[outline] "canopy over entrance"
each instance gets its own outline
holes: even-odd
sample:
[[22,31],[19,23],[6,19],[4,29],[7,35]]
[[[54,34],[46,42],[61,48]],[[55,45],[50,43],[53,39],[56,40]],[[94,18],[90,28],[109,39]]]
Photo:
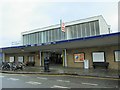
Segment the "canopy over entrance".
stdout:
[[9,47],[1,48],[1,52],[4,53],[19,53],[28,52],[43,51],[52,50],[50,51],[59,50],[69,49],[78,48],[92,47],[101,46],[114,45],[118,45],[119,41],[118,43],[118,37],[120,36],[120,32],[116,33],[108,34],[95,36],[80,38],[72,39],[60,41],[53,42],[47,43],[37,44],[31,45],[21,46]]

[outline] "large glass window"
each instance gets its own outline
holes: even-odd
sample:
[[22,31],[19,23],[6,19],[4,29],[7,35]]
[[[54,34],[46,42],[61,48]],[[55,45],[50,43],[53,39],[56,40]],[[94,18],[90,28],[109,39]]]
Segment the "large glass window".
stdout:
[[53,29],[44,31],[36,32],[38,33],[33,33],[25,35],[23,35],[23,43],[24,45],[29,44],[37,44],[50,42],[63,40],[67,39],[71,39],[84,37],[89,36],[99,35],[100,34],[99,27],[99,21],[91,21],[93,22],[88,22],[82,23],[75,25],[70,26],[66,26],[66,32],[62,32],[60,28]]

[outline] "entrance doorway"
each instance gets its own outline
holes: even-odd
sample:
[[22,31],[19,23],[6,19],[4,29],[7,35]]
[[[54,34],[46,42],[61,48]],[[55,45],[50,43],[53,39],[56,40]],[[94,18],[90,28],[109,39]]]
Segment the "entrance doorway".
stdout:
[[55,52],[51,52],[50,55],[49,60],[50,58],[50,64],[53,65],[62,65],[63,63],[62,53]]
[[33,56],[28,56],[28,61],[26,62],[26,66],[34,66],[35,64],[35,57]]

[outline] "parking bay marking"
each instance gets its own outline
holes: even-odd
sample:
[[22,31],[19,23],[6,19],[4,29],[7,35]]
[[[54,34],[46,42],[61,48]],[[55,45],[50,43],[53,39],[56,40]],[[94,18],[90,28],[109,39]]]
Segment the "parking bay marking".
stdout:
[[81,83],[85,85],[90,85],[97,86],[99,84],[87,83]]
[[38,79],[47,80],[47,78],[37,77]]
[[0,76],[0,78],[4,78],[6,76]]
[[70,81],[61,80],[57,80],[57,81],[62,82],[68,82],[69,84]]
[[15,78],[8,78],[8,80],[11,80],[16,81],[20,79]]
[[70,88],[68,87],[60,86],[56,85],[55,85],[52,87],[50,88]]
[[42,84],[42,83],[31,81],[25,83],[36,85]]

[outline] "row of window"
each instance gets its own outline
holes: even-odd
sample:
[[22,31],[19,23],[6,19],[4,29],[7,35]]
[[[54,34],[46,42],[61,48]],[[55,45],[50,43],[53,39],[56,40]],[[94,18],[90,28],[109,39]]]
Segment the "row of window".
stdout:
[[[18,59],[18,62],[20,62],[24,63],[24,57],[22,56],[20,56],[16,59]],[[28,58],[28,62],[34,62],[34,56],[29,56]],[[15,58],[16,57],[13,56],[9,57],[9,62],[15,62]]]
[[[93,62],[105,62],[105,52],[93,52],[92,54]],[[78,53],[74,54],[74,62],[83,62],[85,59],[85,53],[81,52],[82,53]],[[117,51],[114,52],[114,55],[115,61],[120,61],[120,51],[115,50]],[[24,57],[23,56],[19,56],[18,58],[18,62],[22,62],[23,64],[24,60]],[[13,56],[12,55],[9,59],[10,62],[14,62],[15,61],[15,57]],[[34,56],[29,56],[29,62],[33,62],[34,60]]]
[[77,38],[90,36],[99,35],[100,34],[99,27],[99,21],[91,21],[93,22],[89,22],[76,25],[73,25],[67,28],[68,32],[69,30],[68,34],[68,38],[72,38],[70,39],[75,38]]
[[[105,62],[105,52],[93,52],[92,54],[92,58],[93,62]],[[85,53],[81,52],[82,53],[75,53],[74,56],[74,62],[83,62],[85,59]],[[120,61],[120,51],[115,51],[114,54],[115,61]]]
[[87,22],[85,23],[81,23],[76,25],[66,26],[65,31],[66,32],[62,32],[60,28],[53,29],[39,32],[29,34],[23,35],[23,43],[24,45],[29,44],[27,45],[33,44],[37,44],[51,42],[63,40],[70,39],[85,37],[90,36],[98,35],[100,34],[99,27],[99,22],[98,20],[97,21]]

